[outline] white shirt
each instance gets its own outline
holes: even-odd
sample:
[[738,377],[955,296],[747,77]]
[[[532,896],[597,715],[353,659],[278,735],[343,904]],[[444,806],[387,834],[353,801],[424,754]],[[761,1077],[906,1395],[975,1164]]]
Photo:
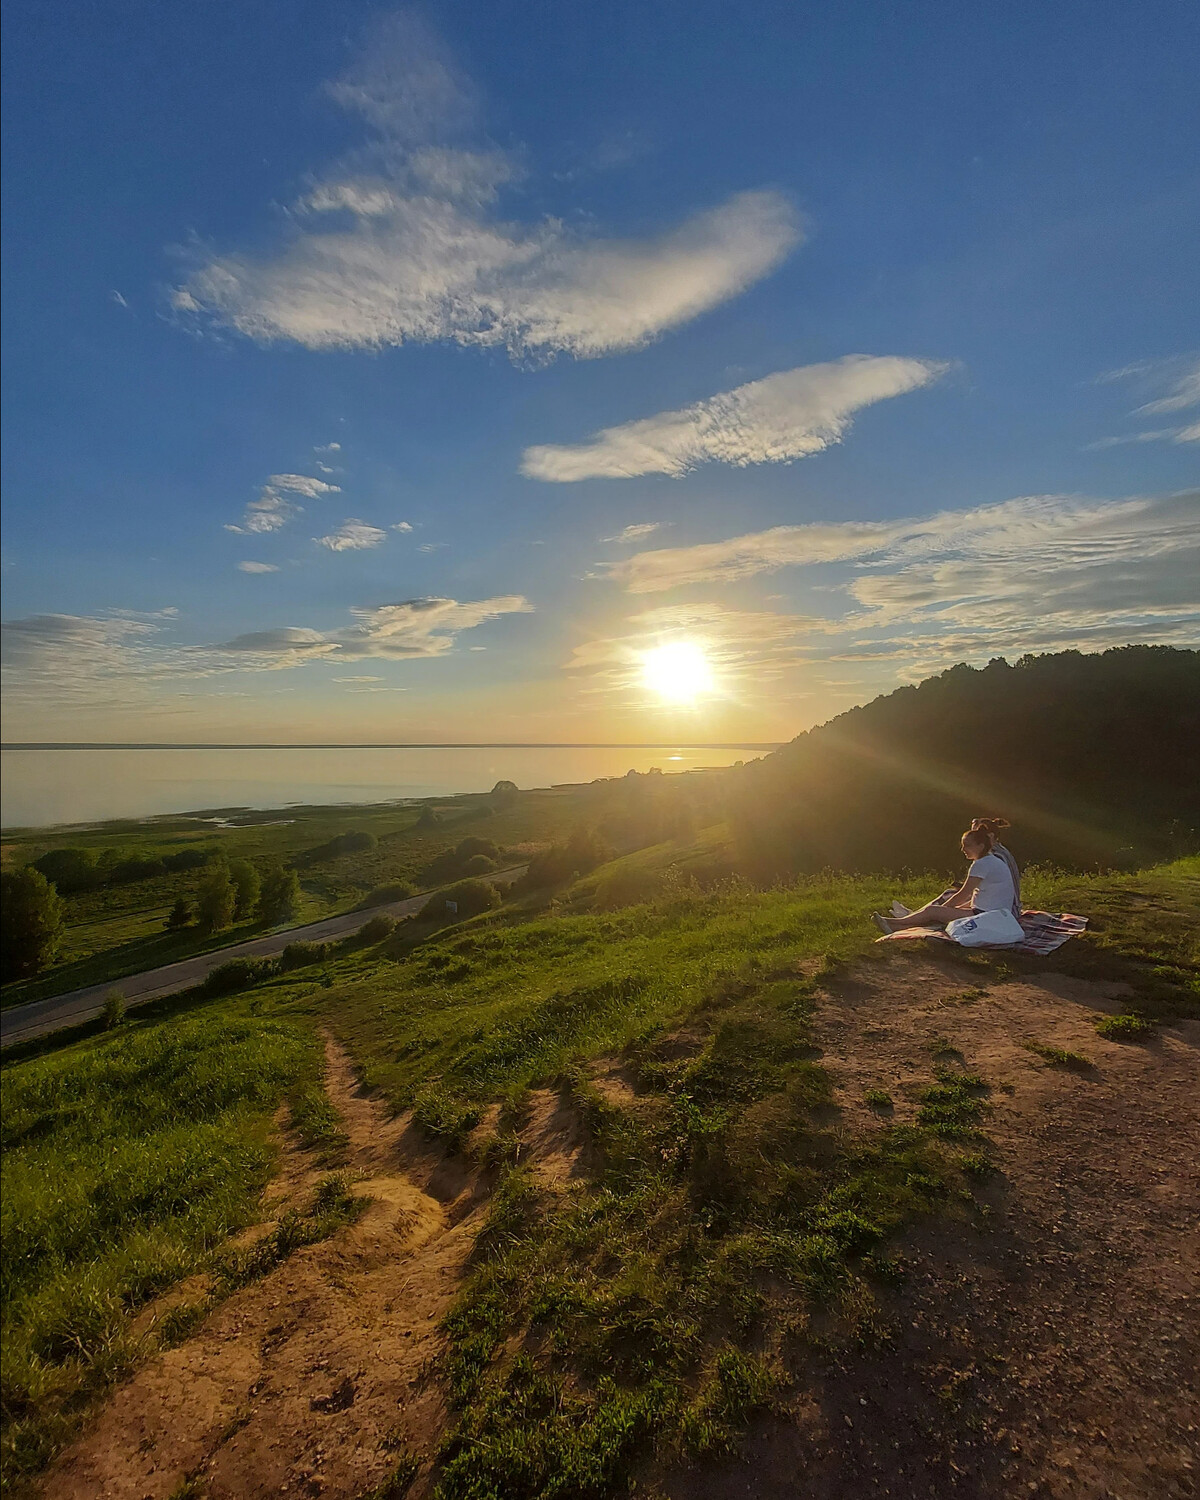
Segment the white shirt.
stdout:
[[991,853],[972,861],[967,875],[981,880],[972,897],[972,906],[975,911],[1005,910],[1011,913],[1015,900],[1015,888],[1007,863],[998,855]]

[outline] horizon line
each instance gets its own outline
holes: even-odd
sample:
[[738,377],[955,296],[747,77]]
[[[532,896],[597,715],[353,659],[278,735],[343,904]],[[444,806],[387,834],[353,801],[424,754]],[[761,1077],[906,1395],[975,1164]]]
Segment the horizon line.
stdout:
[[775,749],[788,741],[755,742],[739,741],[699,742],[676,740],[660,740],[649,742],[273,742],[0,742],[0,751],[11,750],[238,750],[261,749],[280,750],[297,749],[320,750],[353,749],[615,749],[624,750],[672,748],[677,749]]

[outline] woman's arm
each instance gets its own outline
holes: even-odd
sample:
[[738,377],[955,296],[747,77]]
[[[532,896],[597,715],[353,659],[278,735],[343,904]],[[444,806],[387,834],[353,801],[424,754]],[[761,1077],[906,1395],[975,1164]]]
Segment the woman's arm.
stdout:
[[946,899],[944,904],[957,907],[970,905],[975,891],[979,888],[981,881],[979,877],[968,876]]

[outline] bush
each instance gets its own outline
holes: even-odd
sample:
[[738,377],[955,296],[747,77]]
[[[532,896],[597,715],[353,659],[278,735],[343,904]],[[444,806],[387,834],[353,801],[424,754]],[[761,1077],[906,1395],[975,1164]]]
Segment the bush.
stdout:
[[472,879],[459,882],[432,896],[421,909],[418,917],[422,920],[444,921],[449,920],[457,921],[476,915],[500,905],[500,894],[492,884],[481,880]]
[[267,958],[235,958],[213,969],[206,977],[201,986],[203,993],[212,996],[226,995],[248,988],[274,976],[280,968],[274,959]]
[[388,904],[411,898],[415,893],[415,889],[410,884],[403,882],[393,882],[373,889],[364,900],[362,904],[364,908]]
[[101,875],[97,867],[96,856],[92,850],[77,848],[67,848],[47,852],[32,863],[32,868],[40,872],[60,893],[67,894],[88,889],[100,883]]
[[396,925],[395,919],[383,914],[370,918],[358,932],[357,937],[359,941],[365,944],[375,944],[383,941],[391,935]]
[[1107,1017],[1097,1023],[1096,1030],[1099,1035],[1108,1039],[1124,1041],[1147,1040],[1153,1029],[1153,1024],[1137,1014],[1120,1014]]
[[116,862],[107,868],[107,881],[112,884],[134,883],[158,877],[167,873],[167,866],[161,858],[144,855],[133,855]]
[[480,853],[472,855],[461,867],[463,876],[468,877],[477,877],[491,873],[496,869],[496,862],[484,854]]
[[494,841],[477,836],[467,836],[457,845],[454,852],[463,862],[477,855],[485,856],[491,860],[499,859],[501,851]]
[[257,913],[260,919],[272,926],[288,920],[296,914],[301,898],[299,879],[295,870],[275,861],[263,875]]
[[613,857],[613,850],[593,831],[580,828],[574,831],[565,844],[556,844],[532,858],[526,872],[516,884],[515,889],[521,891],[538,890],[564,884],[581,875],[586,874]]
[[278,961],[279,972],[286,972],[323,961],[329,956],[331,944],[324,942],[304,940],[298,940],[288,944],[283,950]]
[[234,916],[236,904],[236,890],[231,880],[228,867],[223,864],[217,864],[204,879],[198,892],[197,905],[198,923],[202,934],[209,935],[230,925]]
[[174,903],[164,925],[168,931],[178,931],[190,926],[195,919],[195,912],[193,907],[184,897],[179,897]]
[[113,988],[108,991],[103,1004],[102,1017],[103,1023],[106,1030],[113,1030],[122,1023],[126,1014],[126,1004],[124,996],[120,990]]
[[0,873],[0,970],[4,981],[28,977],[37,973],[52,959],[60,943],[64,924],[63,902],[57,891],[40,870],[28,865],[22,869]]
[[256,908],[261,890],[261,880],[257,869],[248,861],[240,859],[232,862],[229,867],[229,876],[234,888],[235,896],[234,915],[235,919],[248,917]]
[[193,847],[189,847],[163,856],[162,863],[169,872],[185,871],[200,868],[207,864],[213,856],[213,851]]

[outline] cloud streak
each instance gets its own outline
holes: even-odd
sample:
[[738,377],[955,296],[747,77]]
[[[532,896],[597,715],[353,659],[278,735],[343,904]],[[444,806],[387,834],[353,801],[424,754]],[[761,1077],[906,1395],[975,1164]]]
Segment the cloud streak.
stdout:
[[740,467],[763,463],[789,462],[818,452],[841,441],[851,425],[854,413],[866,406],[929,385],[948,369],[944,363],[892,356],[850,355],[835,361],[780,372],[686,407],[605,429],[584,444],[533,446],[524,451],[520,471],[528,477],[554,482],[570,482],[593,478],[622,478],[651,473],[680,477],[703,462],[720,462]]
[[290,474],[277,474],[269,477],[267,483],[263,485],[257,498],[248,503],[241,524],[226,523],[224,529],[238,535],[255,535],[268,534],[279,530],[303,511],[303,507],[293,498],[298,495],[308,499],[314,499],[340,492],[340,486],[309,476]]
[[796,212],[781,194],[768,190],[744,192],[643,240],[591,237],[549,217],[528,224],[506,220],[496,211],[500,190],[521,174],[518,159],[485,143],[463,143],[476,112],[470,91],[432,35],[410,16],[383,22],[362,62],[328,90],[338,103],[362,116],[373,134],[369,149],[315,185],[291,209],[288,238],[277,253],[262,258],[236,253],[216,256],[198,268],[171,296],[177,313],[204,318],[262,343],[291,342],[313,350],[364,349],[436,341],[506,349],[513,358],[594,357],[638,347],[736,295],[773,270],[802,238]]
[[386,531],[355,518],[349,518],[335,532],[313,539],[317,544],[333,552],[365,550],[380,546],[386,539]]

